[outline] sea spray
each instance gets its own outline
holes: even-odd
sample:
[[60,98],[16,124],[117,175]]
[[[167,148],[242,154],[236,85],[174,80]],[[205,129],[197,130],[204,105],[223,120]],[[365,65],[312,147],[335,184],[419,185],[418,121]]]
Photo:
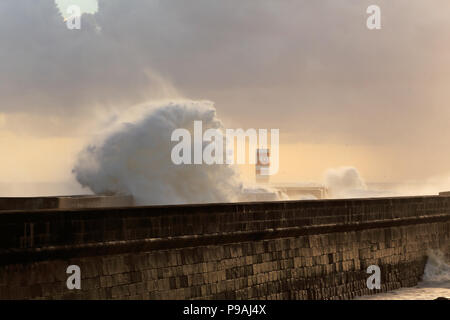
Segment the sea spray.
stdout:
[[171,135],[176,128],[184,128],[192,131],[194,120],[202,120],[204,128],[223,128],[222,122],[216,117],[216,110],[212,102],[206,101],[179,101],[166,103],[156,107],[141,108],[140,116],[123,122],[117,120],[118,125],[107,133],[103,138],[86,146],[79,155],[73,171],[77,180],[81,185],[90,189],[97,194],[129,194],[133,196],[137,205],[224,202],[236,201],[242,193],[242,185],[240,181],[238,171],[232,166],[224,164],[176,165],[171,161],[171,152],[172,148]]
[[356,168],[352,167],[343,167],[333,169],[335,168],[328,169],[325,173],[324,178],[326,187],[327,187],[331,197],[336,198],[350,197],[358,195],[367,191],[367,187],[360,174]]
[[447,261],[444,254],[440,251],[431,250],[427,253],[428,257],[423,276],[421,280],[428,282],[450,282],[450,266],[449,261]]
[[357,198],[380,197],[394,196],[399,195],[390,191],[384,190],[372,190],[368,188],[364,180],[359,172],[355,167],[345,166],[346,167],[332,168],[325,171],[324,176],[324,184],[328,191],[329,198]]
[[433,300],[440,297],[450,298],[450,265],[443,252],[438,250],[428,250],[427,255],[427,260],[422,278],[416,287],[402,288],[388,292],[365,296],[355,298],[362,300]]

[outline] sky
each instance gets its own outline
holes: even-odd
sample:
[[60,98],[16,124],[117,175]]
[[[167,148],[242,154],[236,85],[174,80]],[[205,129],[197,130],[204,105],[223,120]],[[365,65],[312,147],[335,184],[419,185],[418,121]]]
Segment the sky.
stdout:
[[70,17],[68,10],[71,5],[77,5],[80,9],[80,13],[82,14],[86,13],[91,14],[95,14],[98,10],[98,1],[96,0],[55,0],[56,5],[60,12],[63,17],[66,18]]
[[[449,176],[450,144],[449,118],[450,76],[450,3],[446,0],[345,0],[285,0],[227,0],[159,1],[83,0],[2,0],[0,4],[0,177],[0,183],[73,181],[71,170],[77,154],[115,112],[124,112],[134,105],[156,100],[181,98],[214,101],[219,116],[228,128],[280,128],[280,171],[273,181],[320,181],[325,169],[342,166],[355,166],[367,181],[378,182],[426,181],[434,177]],[[65,10],[69,4],[79,4],[83,13],[80,30],[68,30],[64,22]],[[367,6],[375,3],[381,7],[381,30],[367,30]]]

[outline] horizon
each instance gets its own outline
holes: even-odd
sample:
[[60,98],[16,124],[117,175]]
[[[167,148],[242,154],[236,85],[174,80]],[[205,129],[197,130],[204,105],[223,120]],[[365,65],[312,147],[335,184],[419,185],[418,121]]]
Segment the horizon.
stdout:
[[[17,2],[9,0],[2,2],[0,16],[1,59],[0,88],[0,148],[4,151],[0,160],[0,180],[8,184],[68,181],[64,189],[77,191],[82,187],[74,172],[81,155],[90,144],[100,147],[99,140],[106,139],[108,129],[123,123],[137,123],[168,101],[200,104],[210,100],[217,120],[226,128],[264,128],[280,130],[280,170],[269,180],[280,183],[323,182],[327,172],[344,167],[354,168],[363,182],[404,183],[415,181],[435,190],[450,189],[450,131],[448,127],[450,94],[445,85],[450,81],[450,23],[445,14],[450,8],[448,1],[436,0],[432,7],[420,1],[377,1],[381,11],[381,28],[372,30],[365,25],[370,16],[366,11],[371,1],[344,3],[325,1],[319,4],[301,0],[288,3],[261,2],[244,4],[240,2],[214,3],[199,1],[186,6],[158,1],[50,0]],[[79,5],[81,14],[79,31],[70,29],[61,18],[71,4]],[[237,169],[243,183],[254,184],[254,166],[241,164]],[[24,44],[31,44],[29,50],[23,50]]]

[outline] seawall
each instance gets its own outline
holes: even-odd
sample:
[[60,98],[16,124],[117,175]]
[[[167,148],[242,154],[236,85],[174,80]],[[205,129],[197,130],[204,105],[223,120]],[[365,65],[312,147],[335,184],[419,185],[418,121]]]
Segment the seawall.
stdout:
[[9,210],[31,210],[54,209],[85,208],[94,208],[115,207],[134,206],[134,201],[132,196],[109,196],[87,195],[79,195],[77,196],[59,196],[37,197],[0,197],[0,211]]
[[[247,203],[141,207],[51,210],[0,211],[0,299],[345,299],[417,284],[424,270],[428,249],[439,249],[450,258],[450,197],[444,196]],[[369,290],[365,284],[369,275],[365,272],[369,265],[378,265],[381,270],[381,290]],[[68,265],[78,265],[81,270],[81,290],[69,290],[66,285]]]

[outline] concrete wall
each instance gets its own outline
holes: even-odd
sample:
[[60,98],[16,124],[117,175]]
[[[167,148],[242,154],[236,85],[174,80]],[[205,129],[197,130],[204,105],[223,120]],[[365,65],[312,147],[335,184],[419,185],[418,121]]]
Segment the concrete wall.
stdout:
[[[0,213],[0,299],[44,298],[49,299],[338,299],[344,299],[371,293],[366,286],[366,267],[373,264],[379,265],[382,273],[382,291],[415,285],[423,274],[427,249],[441,249],[450,259],[450,196],[430,197],[254,203],[143,207],[137,208],[19,212],[4,211]],[[66,286],[66,268],[70,265],[80,265],[82,275],[81,290],[68,290]]]
[[120,207],[131,206],[135,203],[131,196],[108,196],[86,195],[81,195],[79,196],[66,196],[44,197],[0,197],[0,210],[31,210],[54,209],[85,208],[114,207]]

